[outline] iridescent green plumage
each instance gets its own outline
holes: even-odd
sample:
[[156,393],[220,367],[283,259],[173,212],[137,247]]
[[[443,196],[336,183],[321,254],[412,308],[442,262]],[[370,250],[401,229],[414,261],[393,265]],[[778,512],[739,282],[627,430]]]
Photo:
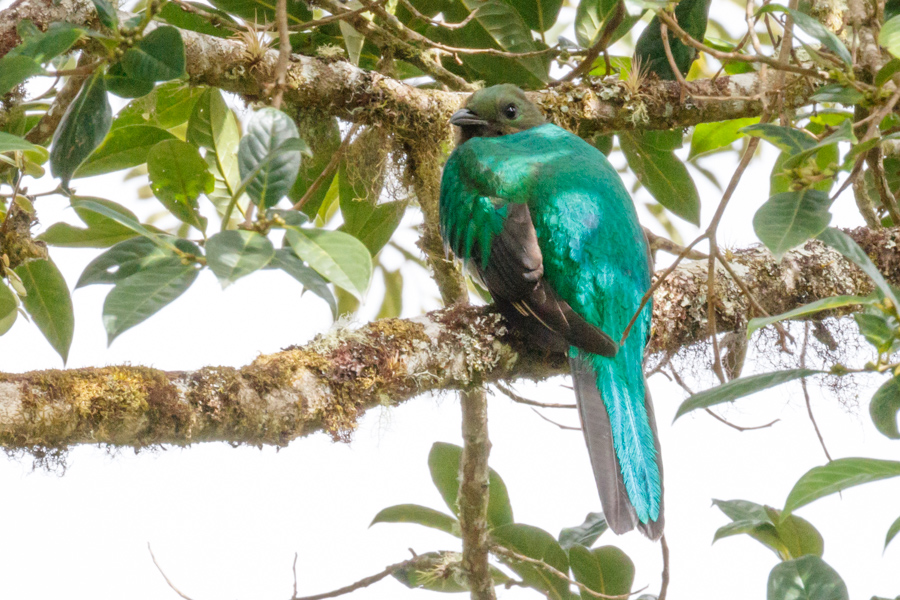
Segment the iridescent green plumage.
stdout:
[[[662,532],[662,497],[661,472],[651,406],[646,395],[641,363],[650,325],[651,308],[646,306],[619,352],[609,338],[619,339],[651,282],[646,242],[631,200],[615,170],[600,152],[569,132],[551,124],[540,124],[497,137],[473,137],[454,150],[445,167],[441,189],[441,226],[446,245],[477,272],[501,307],[515,317],[533,319],[552,347],[568,347],[585,434],[607,517],[613,529],[620,533],[637,526],[656,539]],[[477,121],[478,106],[460,117],[470,126]],[[502,104],[507,96],[502,90],[489,100]]]

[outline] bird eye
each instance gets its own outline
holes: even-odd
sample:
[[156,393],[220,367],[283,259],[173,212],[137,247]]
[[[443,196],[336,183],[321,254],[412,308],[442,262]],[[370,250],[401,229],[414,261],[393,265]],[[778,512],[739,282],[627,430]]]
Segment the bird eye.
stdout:
[[503,110],[504,116],[508,119],[512,120],[512,119],[516,118],[517,114],[518,114],[518,110],[515,104],[508,104]]

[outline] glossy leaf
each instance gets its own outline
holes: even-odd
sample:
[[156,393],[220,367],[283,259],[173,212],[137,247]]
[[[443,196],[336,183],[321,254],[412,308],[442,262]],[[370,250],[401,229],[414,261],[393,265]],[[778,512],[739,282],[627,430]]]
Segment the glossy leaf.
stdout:
[[266,267],[280,269],[291,276],[302,284],[304,289],[312,292],[327,302],[335,319],[338,317],[338,308],[335,296],[325,279],[305,263],[289,248],[276,249],[274,257]]
[[887,547],[900,531],[900,517],[898,517],[892,524],[889,528],[886,535],[884,547],[886,551]]
[[112,118],[111,108],[108,101],[103,68],[96,71],[84,84],[78,95],[68,108],[54,134],[50,156],[51,173],[62,180],[66,188],[76,170],[101,143],[110,129]]
[[562,529],[558,537],[559,543],[563,549],[568,550],[574,546],[579,545],[590,548],[594,543],[608,528],[608,524],[603,513],[599,512],[591,512],[586,516],[585,520],[582,524],[575,527]]
[[895,376],[882,385],[875,393],[870,404],[870,414],[876,427],[882,434],[891,439],[900,439],[900,430],[898,430],[898,412],[900,412],[900,378]]
[[150,149],[158,143],[165,140],[174,140],[175,136],[163,129],[145,124],[125,127],[113,128],[103,142],[75,172],[73,178],[93,176],[125,169],[140,165],[146,162]]
[[99,198],[73,197],[70,202],[78,217],[87,225],[87,229],[80,228],[61,222],[53,224],[37,238],[51,245],[65,247],[82,247],[105,248],[138,235],[134,230],[112,219],[82,207],[82,203],[86,201],[101,205],[119,214],[133,222],[137,222],[137,218],[132,212],[113,202]]
[[754,229],[758,237],[774,255],[779,261],[784,253],[821,233],[830,223],[832,216],[829,210],[833,200],[825,193],[817,190],[808,189],[777,194],[764,203],[756,213],[753,220]]
[[889,352],[895,340],[896,321],[892,318],[887,317],[884,313],[879,310],[875,310],[867,313],[858,312],[853,315],[860,332],[870,344],[871,343],[880,353]]
[[119,224],[136,233],[152,240],[157,244],[163,247],[174,248],[173,243],[164,237],[159,235],[154,231],[140,223],[131,212],[120,211],[106,203],[101,203],[93,198],[79,199],[77,211],[81,211],[79,214],[95,213]]
[[206,241],[207,264],[216,275],[224,288],[238,279],[266,266],[274,258],[275,251],[271,241],[266,237],[254,231],[236,230],[229,230],[215,234]]
[[862,484],[893,477],[900,476],[900,462],[889,461],[866,458],[841,458],[822,466],[813,468],[799,479],[790,492],[786,501],[784,513],[787,514],[820,498]]
[[[312,155],[309,160],[303,160],[295,182],[288,194],[289,199],[293,204],[299,202],[328,165],[341,143],[341,132],[336,118],[326,118],[322,115],[314,115],[301,118],[298,124],[299,133],[303,139],[308,141]],[[335,173],[333,171],[304,203],[301,210],[310,217],[314,217],[328,192]]]
[[[276,23],[275,10],[276,3],[269,0],[212,0],[211,4],[227,13],[261,25],[265,23]],[[287,0],[288,24],[298,24],[313,19],[312,14],[303,0]]]
[[810,99],[819,102],[828,102],[839,103],[851,106],[858,104],[865,99],[865,95],[854,88],[837,84],[828,84],[817,89]]
[[900,17],[894,17],[886,21],[882,26],[878,40],[879,44],[890,52],[895,58],[900,58]]
[[198,100],[206,91],[203,87],[190,86],[179,80],[158,85],[146,96],[133,100],[117,114],[112,125],[112,129],[137,125],[150,125],[169,130],[188,121]]
[[414,523],[449,533],[457,537],[461,537],[460,525],[456,519],[439,511],[415,504],[404,504],[386,508],[380,511],[374,518],[370,526],[379,523]]
[[362,243],[352,236],[343,232],[314,229],[291,228],[287,230],[285,238],[299,257],[326,279],[339,286],[361,301],[368,287],[372,274],[372,263],[370,253]]
[[[578,44],[583,48],[587,48],[593,45],[602,30],[604,25],[615,12],[616,6],[619,0],[582,0],[577,4],[575,20],[575,33]],[[643,10],[637,14],[626,13],[621,23],[610,37],[609,46],[626,34],[642,16]]]
[[784,161],[784,167],[791,168],[798,166],[804,161],[815,153],[829,146],[835,146],[838,142],[847,141],[855,143],[858,141],[853,132],[852,120],[846,118],[837,128],[834,132],[824,138],[812,146],[791,156],[791,157]]
[[197,199],[201,193],[212,193],[215,183],[213,175],[207,169],[207,165],[195,147],[186,142],[174,139],[160,142],[151,149],[148,156],[148,170],[151,190],[164,206],[175,216],[182,221],[202,231],[206,229],[206,220],[201,217],[197,211]]
[[811,148],[816,145],[817,141],[813,136],[806,132],[799,129],[766,123],[757,123],[757,124],[744,127],[741,131],[746,134],[766,140],[783,151],[791,154],[795,154]]
[[145,81],[167,81],[182,77],[185,73],[185,60],[184,45],[180,33],[175,27],[167,26],[160,26],[149,33],[134,47],[127,50],[121,60],[122,65],[126,74],[133,79]]
[[[342,226],[342,230],[354,236],[366,246],[373,257],[387,244],[402,219],[407,205],[406,201],[391,201],[374,206],[367,202],[355,202],[354,217]],[[342,202],[342,213],[344,204]]]
[[725,147],[729,147],[732,143],[745,135],[740,129],[758,123],[759,117],[751,117],[711,123],[701,123],[696,126],[692,135],[690,152],[688,160],[692,159]]
[[109,67],[106,77],[106,83],[109,92],[123,98],[139,98],[149,94],[155,89],[155,82],[151,80],[139,79],[133,77],[126,72],[124,67],[119,61]]
[[516,9],[525,22],[528,27],[535,31],[541,32],[545,32],[555,25],[562,5],[562,0],[518,0],[511,3]]
[[[677,80],[665,51],[659,17],[655,15],[639,37],[635,45],[635,57],[641,61],[643,67],[650,73],[655,73],[661,80]],[[698,41],[703,40],[707,25],[710,0],[682,0],[674,6],[674,17],[689,36]],[[697,51],[684,43],[669,29],[668,39],[674,63],[682,75],[687,75],[697,55]]]
[[[483,27],[500,49],[509,52],[518,53],[531,52],[539,49],[534,42],[529,28],[516,10],[508,4],[500,0],[462,0],[463,4],[471,11],[475,13],[475,20]],[[518,58],[517,63],[521,65],[540,82],[545,82],[549,79],[548,68],[548,63],[539,57]]]
[[[544,563],[563,573],[569,573],[569,558],[556,540],[546,531],[530,525],[511,523],[493,529],[490,534],[492,541],[517,553]],[[543,591],[552,600],[569,600],[570,596],[568,582],[532,563],[516,561],[512,559],[503,559],[504,563],[515,572],[529,585]]]
[[[91,261],[85,268],[76,284],[75,289],[89,285],[98,284],[114,284],[155,263],[179,257],[171,250],[160,247],[147,238],[141,237],[136,237],[117,244]],[[200,249],[190,241],[177,238],[174,242],[175,246],[183,252],[197,256],[202,256]]]
[[769,13],[778,11],[787,13],[791,15],[794,21],[795,25],[809,35],[816,39],[848,65],[852,65],[852,58],[848,49],[833,32],[829,30],[820,22],[814,18],[806,14],[796,10],[779,5],[770,4],[760,9],[757,14]]
[[92,0],[97,12],[98,17],[101,23],[106,27],[110,29],[116,29],[118,25],[118,18],[116,6],[109,0]]
[[[893,78],[896,73],[900,71],[900,58],[894,58],[886,63],[877,73],[874,82],[876,86],[882,86]],[[900,25],[900,20],[898,20],[898,25]]]
[[[233,31],[213,23],[208,19],[183,7],[179,3],[167,2],[162,8],[157,17],[159,19],[182,30],[187,30],[222,38],[231,37]],[[184,2],[185,5],[198,5],[209,12],[217,10],[207,5],[191,2]],[[220,11],[216,14],[226,22],[230,20],[223,17],[228,14]]]
[[40,152],[41,148],[18,136],[0,131],[0,153],[15,151],[21,151]]
[[704,408],[727,402],[797,379],[822,373],[822,371],[807,369],[792,369],[744,377],[730,381],[724,384],[693,395],[681,404],[677,410],[675,420],[687,413],[697,409]]
[[643,142],[639,134],[632,132],[619,132],[620,145],[629,165],[639,180],[660,204],[675,214],[691,223],[699,225],[700,211],[700,197],[694,182],[681,160],[672,151],[664,152],[656,151]]
[[141,323],[183,294],[195,280],[199,271],[195,264],[184,264],[180,258],[171,258],[154,263],[151,267],[141,270],[118,282],[106,297],[103,308],[103,320],[110,344],[125,331]]
[[27,56],[39,64],[45,63],[69,50],[84,34],[84,29],[77,25],[62,21],[50,23],[46,31],[41,31],[29,20],[18,21],[17,31],[22,40],[21,44],[10,50],[9,54],[15,56]]
[[[429,456],[428,462],[433,482],[453,514],[459,516],[457,501],[459,488],[459,481],[460,463],[462,455],[462,448],[452,444],[437,442],[432,446]],[[487,520],[490,527],[495,528],[513,523],[513,516],[505,483],[494,470],[490,468],[489,475],[489,496]]]
[[385,288],[384,300],[375,319],[394,318],[401,316],[403,305],[403,276],[400,269],[393,271],[387,271],[382,266],[382,271]]
[[250,180],[245,190],[255,203],[267,208],[275,205],[293,186],[301,161],[300,150],[284,150],[282,146],[291,140],[299,140],[299,133],[292,119],[279,110],[267,107],[256,112],[248,125],[246,134],[240,141],[238,156],[241,180]]
[[881,273],[871,260],[852,238],[837,228],[827,228],[816,237],[821,241],[835,250],[862,269],[872,280],[877,289],[896,306],[900,305],[892,287],[887,282]]
[[747,331],[748,339],[757,330],[776,322],[795,319],[826,310],[829,310],[862,304],[870,304],[875,300],[871,297],[853,296],[835,296],[822,299],[799,307],[792,310],[775,316],[759,318],[752,318],[748,324]]
[[239,184],[241,178],[238,166],[237,151],[240,141],[240,131],[234,114],[226,104],[219,89],[209,88],[204,92],[195,105],[188,124],[187,140],[193,144],[208,149],[213,152],[218,170],[229,189],[232,194]]
[[19,305],[16,294],[6,285],[0,282],[0,336],[6,333],[16,321],[18,314],[18,307]]
[[767,587],[767,600],[849,600],[849,595],[845,584],[836,571],[820,558],[816,556],[805,556],[800,558],[777,564],[770,572]]
[[61,273],[54,263],[46,258],[26,262],[18,266],[14,271],[21,281],[27,293],[22,302],[29,315],[47,340],[66,363],[74,332],[74,312],[69,290]]
[[5,95],[16,86],[24,82],[29,78],[44,72],[42,66],[31,57],[9,53],[0,59],[0,96]]
[[[575,579],[592,590],[603,594],[616,596],[631,594],[635,573],[635,566],[631,559],[620,549],[614,546],[604,546],[590,551],[582,545],[575,545],[569,551],[569,560]],[[593,600],[597,598],[582,589],[581,594],[582,600]]]

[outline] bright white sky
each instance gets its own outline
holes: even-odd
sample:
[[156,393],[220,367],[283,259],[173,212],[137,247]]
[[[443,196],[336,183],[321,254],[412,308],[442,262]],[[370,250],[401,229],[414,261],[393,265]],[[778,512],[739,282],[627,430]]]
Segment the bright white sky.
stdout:
[[[446,511],[430,480],[425,460],[433,441],[461,443],[457,397],[448,393],[440,398],[422,396],[400,407],[369,412],[349,445],[333,443],[322,433],[294,442],[281,451],[213,444],[135,454],[125,449],[113,457],[101,448],[81,447],[71,451],[65,476],[31,470],[30,460],[0,459],[0,509],[6,516],[0,527],[0,598],[96,600],[176,598],[150,560],[148,541],[172,582],[193,599],[288,599],[292,592],[291,564],[296,551],[300,595],[336,589],[419,552],[459,548],[456,538],[413,525],[367,525],[381,508],[401,503],[418,503]],[[825,461],[807,417],[799,386],[789,385],[742,400],[723,414],[743,426],[782,419],[769,430],[739,433],[700,413],[671,423],[684,392],[659,375],[651,380],[665,461],[667,535],[672,557],[671,599],[762,599],[775,555],[745,535],[711,544],[714,531],[728,520],[710,504],[711,499],[744,499],[780,507],[798,476]],[[184,296],[107,348],[99,312],[107,288],[95,285],[75,292],[76,330],[68,367],[129,363],[179,371],[214,365],[239,366],[291,344],[302,344],[332,325],[327,306],[288,277],[274,272],[257,273],[223,290],[207,270]],[[557,534],[562,527],[579,524],[587,512],[601,510],[580,432],[560,430],[500,394],[491,398],[492,466],[505,478],[517,520]],[[900,513],[900,479],[852,489],[799,510],[825,535],[825,560],[845,578],[852,598],[900,595],[900,542],[881,555],[886,529]],[[813,406],[832,455],[897,459],[899,447],[876,432],[866,413],[873,387],[860,386],[861,409],[851,414],[812,387]],[[738,248],[754,242],[750,218],[765,196],[774,153],[767,152],[749,168],[720,229],[723,244]],[[0,370],[10,372],[62,367],[61,361],[33,326],[21,319],[0,341]],[[661,563],[659,548],[635,532],[618,538],[608,531],[598,543],[621,546],[637,564],[636,587],[657,593]],[[437,307],[434,285],[416,269],[407,270],[404,317]],[[134,188],[116,175],[77,182],[78,192],[133,204]],[[565,377],[536,386],[517,385],[522,395],[549,402],[572,401]],[[71,286],[95,251],[55,249],[51,253]],[[350,596],[359,600],[426,597],[389,579]],[[47,225],[61,218],[78,223],[61,198],[39,198],[37,211]],[[848,227],[859,223],[850,194],[836,202],[834,224]],[[721,194],[703,178],[697,177],[707,221]],[[714,159],[704,163],[724,178],[731,173],[730,161]],[[382,293],[376,280],[363,319],[375,313]],[[500,599],[535,597],[524,590],[498,590]],[[550,417],[575,425],[573,411],[555,411]],[[143,217],[157,210],[152,199],[135,208]],[[49,189],[50,182],[40,182],[31,191]],[[652,227],[653,219],[642,209],[642,220]],[[643,189],[636,196],[639,205],[648,198]],[[680,222],[679,226],[688,238],[692,228]]]

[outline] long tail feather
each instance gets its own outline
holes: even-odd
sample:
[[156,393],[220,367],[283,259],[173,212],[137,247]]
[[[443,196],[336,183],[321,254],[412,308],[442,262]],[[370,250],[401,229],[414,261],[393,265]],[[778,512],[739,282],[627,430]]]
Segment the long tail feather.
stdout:
[[617,535],[629,531],[636,526],[651,539],[658,539],[663,529],[662,496],[662,470],[655,420],[649,395],[645,394],[642,373],[634,382],[619,371],[628,366],[627,359],[631,357],[621,355],[613,360],[573,350],[569,358],[581,421],[605,516],[611,528]]

